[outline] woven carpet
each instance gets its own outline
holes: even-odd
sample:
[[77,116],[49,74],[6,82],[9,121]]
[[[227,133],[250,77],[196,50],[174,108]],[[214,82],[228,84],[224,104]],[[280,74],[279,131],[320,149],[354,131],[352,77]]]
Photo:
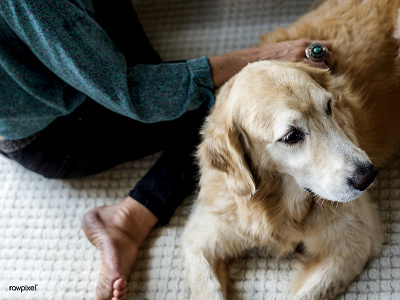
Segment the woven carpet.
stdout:
[[[141,160],[121,165],[101,174],[81,180],[49,180],[25,170],[13,162],[0,156],[0,299],[94,299],[96,283],[100,265],[100,254],[86,239],[81,229],[81,220],[84,213],[93,207],[120,202],[159,155],[155,154]],[[154,46],[164,60],[174,60],[216,55],[251,46],[258,41],[258,35],[277,26],[286,26],[309,9],[312,1],[284,0],[134,0],[134,4],[143,25]],[[181,236],[193,199],[189,197],[178,209],[168,225],[154,229],[140,250],[138,259],[130,277],[128,299],[191,299],[183,263]],[[384,235],[384,244],[381,254],[367,265],[364,271],[350,286],[341,299],[400,299],[400,160],[394,160],[380,172],[378,183],[373,191],[375,199],[379,206]],[[260,249],[250,251],[231,265],[230,276],[234,299],[287,299],[290,277],[295,273],[292,259],[276,260]],[[22,292],[14,290],[16,286],[25,286],[32,290]]]

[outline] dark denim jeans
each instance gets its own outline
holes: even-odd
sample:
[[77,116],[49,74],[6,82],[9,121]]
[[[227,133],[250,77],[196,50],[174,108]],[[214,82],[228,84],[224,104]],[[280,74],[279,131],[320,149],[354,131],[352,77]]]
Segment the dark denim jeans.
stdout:
[[[28,169],[50,178],[78,178],[98,173],[124,162],[135,160],[156,152],[163,151],[161,156],[147,173],[128,194],[144,205],[155,214],[161,224],[167,223],[176,208],[194,189],[197,170],[193,155],[199,140],[199,131],[207,111],[206,104],[195,111],[188,112],[177,120],[150,124],[141,123],[113,112],[88,99],[70,115],[58,119],[39,134],[35,141],[21,150],[4,155],[16,161]],[[113,40],[118,48],[127,58],[128,65],[132,66],[138,63],[159,63],[160,59],[148,41],[132,7],[129,0],[112,2],[101,0],[94,0],[95,17]]]

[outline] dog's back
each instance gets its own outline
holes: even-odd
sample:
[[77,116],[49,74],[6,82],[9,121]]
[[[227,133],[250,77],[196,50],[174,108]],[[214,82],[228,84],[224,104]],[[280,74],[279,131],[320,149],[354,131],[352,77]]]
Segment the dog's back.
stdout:
[[319,4],[317,8],[301,18],[288,29],[278,29],[261,37],[260,45],[281,41],[302,38],[313,40],[326,40],[332,42],[335,65],[332,71],[331,91],[338,100],[336,108],[340,113],[349,114],[338,122],[343,126],[351,126],[355,133],[361,148],[365,150],[375,164],[382,165],[399,150],[400,122],[400,55],[399,51],[400,31],[400,0],[328,0]]

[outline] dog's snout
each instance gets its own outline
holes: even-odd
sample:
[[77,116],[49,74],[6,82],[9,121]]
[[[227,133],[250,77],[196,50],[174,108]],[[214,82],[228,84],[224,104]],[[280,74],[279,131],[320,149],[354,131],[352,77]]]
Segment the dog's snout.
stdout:
[[363,191],[371,185],[374,181],[378,173],[378,172],[377,168],[373,165],[369,163],[367,164],[363,164],[358,167],[355,173],[352,177],[348,179],[349,184],[353,186],[358,190]]

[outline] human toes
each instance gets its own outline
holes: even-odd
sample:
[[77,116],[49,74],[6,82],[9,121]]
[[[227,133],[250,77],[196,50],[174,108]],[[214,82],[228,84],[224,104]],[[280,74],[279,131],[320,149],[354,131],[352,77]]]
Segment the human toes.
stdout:
[[122,300],[126,298],[127,292],[127,281],[125,280],[126,279],[120,278],[116,280],[115,281],[113,284],[113,296],[112,300]]
[[113,284],[113,289],[116,290],[121,290],[127,287],[127,281],[125,279],[121,278],[120,278],[116,280],[115,280]]
[[126,298],[127,294],[127,287],[126,287],[121,290],[114,290],[113,292],[113,296],[112,300],[122,300]]

